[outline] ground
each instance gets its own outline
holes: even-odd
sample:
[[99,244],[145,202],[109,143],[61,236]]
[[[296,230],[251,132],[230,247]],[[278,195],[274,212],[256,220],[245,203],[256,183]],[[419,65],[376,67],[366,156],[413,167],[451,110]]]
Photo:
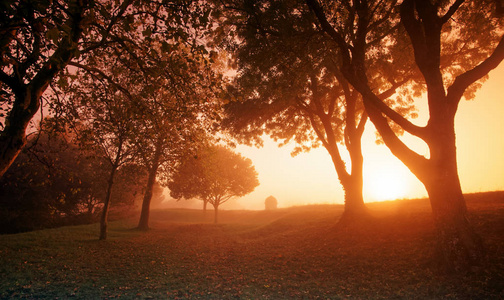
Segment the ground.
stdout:
[[113,298],[132,299],[411,299],[504,299],[504,192],[467,195],[471,220],[486,243],[489,258],[482,267],[463,275],[446,274],[439,271],[431,258],[436,244],[428,199],[368,204],[376,219],[370,224],[343,228],[336,226],[343,207],[335,205],[320,205],[280,209],[273,211],[221,211],[220,224],[214,225],[212,211],[205,216],[198,210],[168,210],[152,211],[151,228],[148,232],[134,230],[136,219],[111,222],[108,241],[98,241],[99,225],[67,227],[20,234],[0,236],[0,298],[97,299]]

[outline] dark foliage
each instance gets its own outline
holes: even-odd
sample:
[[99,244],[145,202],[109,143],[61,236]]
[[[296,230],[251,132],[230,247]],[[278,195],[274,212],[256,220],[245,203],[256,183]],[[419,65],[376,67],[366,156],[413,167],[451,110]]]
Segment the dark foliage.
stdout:
[[[70,137],[59,134],[51,134],[43,132],[38,139],[32,139],[31,145],[22,152],[19,158],[0,181],[0,233],[12,233],[68,225],[84,224],[96,221],[105,195],[108,166],[105,161],[89,152],[82,151],[72,142],[67,141]],[[130,166],[122,171],[117,182],[115,202],[118,202],[117,213],[123,213],[133,208],[135,198],[141,191],[142,173],[139,167]]]

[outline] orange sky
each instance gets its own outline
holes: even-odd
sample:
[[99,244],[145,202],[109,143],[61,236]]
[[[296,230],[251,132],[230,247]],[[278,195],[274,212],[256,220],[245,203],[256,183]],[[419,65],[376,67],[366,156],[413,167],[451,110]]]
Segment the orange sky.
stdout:
[[[254,148],[240,145],[236,150],[252,160],[259,174],[260,186],[252,193],[238,200],[236,205],[223,205],[221,209],[242,207],[248,209],[264,209],[264,199],[271,194],[278,199],[279,207],[320,203],[343,203],[343,192],[329,155],[324,148],[314,149],[308,153],[303,153],[293,158],[289,155],[293,145],[278,148],[274,142],[267,139],[263,148]],[[459,171],[463,192],[474,192],[498,190],[504,190],[504,87],[504,63],[491,73],[490,77],[476,95],[476,99],[469,101],[463,100],[460,104],[456,119],[456,127]],[[398,159],[396,159],[384,145],[376,145],[374,141],[375,129],[369,121],[363,139],[364,169],[364,197],[366,202],[380,201],[395,198],[412,198],[427,196],[423,186]],[[424,125],[428,117],[427,107],[424,99],[418,99],[417,104],[420,117],[413,122]],[[416,150],[423,154],[428,150],[427,146],[411,137],[402,138]]]

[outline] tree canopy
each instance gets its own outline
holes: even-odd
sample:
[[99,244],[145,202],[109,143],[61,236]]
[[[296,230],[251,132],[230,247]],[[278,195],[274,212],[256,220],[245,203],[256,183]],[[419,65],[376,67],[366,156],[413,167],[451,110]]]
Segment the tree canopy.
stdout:
[[[0,142],[0,177],[6,171],[26,142],[26,131],[32,119],[41,107],[42,96],[48,87],[60,75],[58,81],[64,85],[66,76],[61,76],[63,71],[70,65],[87,70],[97,76],[113,82],[114,78],[88,63],[94,57],[114,57],[117,63],[125,65],[130,69],[148,76],[150,66],[160,66],[164,71],[160,75],[174,79],[171,84],[180,87],[185,86],[178,73],[185,70],[183,63],[175,67],[157,59],[160,52],[171,53],[173,49],[183,45],[195,52],[205,52],[201,42],[202,32],[208,24],[208,10],[204,4],[190,1],[122,1],[118,2],[102,1],[71,1],[11,1],[2,4],[0,23],[1,32],[0,39],[0,84],[1,89]],[[172,57],[178,57],[176,51]]]
[[176,199],[187,199],[196,198],[213,205],[215,210],[215,222],[217,222],[217,212],[220,205],[235,197],[241,197],[253,191],[259,184],[256,172],[251,160],[243,157],[224,146],[216,145],[211,145],[199,148],[196,154],[189,153],[182,158],[179,162],[174,173],[169,180],[168,185],[172,197]]

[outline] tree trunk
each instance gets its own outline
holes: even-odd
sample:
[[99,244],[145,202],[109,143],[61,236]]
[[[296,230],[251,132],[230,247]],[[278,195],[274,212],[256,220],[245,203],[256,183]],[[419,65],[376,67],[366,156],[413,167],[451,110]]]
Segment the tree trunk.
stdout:
[[208,200],[203,200],[203,213],[206,214],[207,208]]
[[100,222],[100,240],[104,240],[107,238],[108,216],[113,185],[115,174],[120,165],[122,148],[124,140],[121,137],[119,140],[118,152],[116,153],[116,157],[112,166],[108,181],[107,192],[103,210]]
[[448,176],[438,181],[434,181],[426,186],[429,196],[432,208],[433,216],[437,234],[437,249],[436,258],[445,269],[449,271],[454,271],[469,270],[471,266],[478,265],[482,259],[485,252],[481,238],[475,233],[467,217],[467,211],[463,195],[458,184],[458,178],[453,176]]
[[5,127],[0,136],[0,178],[2,177],[12,164],[26,144],[26,130],[31,120],[40,107],[40,98],[44,89],[40,90],[31,91],[31,87],[27,87],[21,92],[15,96],[15,101],[13,107],[6,120]]
[[11,88],[15,95],[15,100],[12,107],[6,119],[5,127],[0,133],[0,179],[12,164],[26,144],[26,129],[29,123],[40,107],[40,100],[42,95],[50,83],[54,78],[71,60],[75,56],[78,43],[82,33],[82,17],[86,10],[87,1],[74,1],[70,7],[69,13],[72,18],[68,25],[70,25],[70,31],[61,41],[46,63],[42,67],[32,78],[30,82],[26,83],[24,78],[13,76],[9,78],[10,83],[4,82]]
[[345,202],[344,211],[339,221],[339,225],[348,225],[352,223],[363,221],[368,219],[370,215],[368,210],[364,203],[362,192],[363,186],[363,181],[362,172],[358,173],[348,177],[344,184],[342,181],[342,183],[345,193]]
[[108,215],[110,206],[110,201],[112,192],[113,182],[117,168],[117,166],[114,166],[111,171],[108,182],[107,191],[103,209],[100,222],[100,235],[99,239],[102,240],[106,240],[107,236],[108,219]]
[[[347,122],[347,125],[353,126],[347,134],[348,141],[347,145],[347,149],[349,153],[351,161],[351,173],[347,176],[343,177],[343,180],[340,180],[345,192],[345,210],[339,222],[340,224],[345,225],[354,222],[359,222],[368,219],[370,215],[368,210],[364,203],[363,194],[363,160],[361,140],[363,129],[363,124],[361,130],[355,128],[353,122]],[[347,119],[354,118],[354,112],[352,115],[347,117]]]
[[9,168],[17,157],[23,148],[26,144],[26,137],[24,133],[8,134],[4,135],[0,137],[0,178],[2,178],[5,173]]
[[430,177],[422,180],[429,196],[438,239],[437,258],[446,269],[452,271],[468,270],[472,266],[478,265],[482,259],[485,253],[481,238],[475,233],[467,217],[467,210],[458,175],[456,156],[455,131],[449,123],[440,126],[445,130],[439,130],[436,138],[432,139],[429,144],[431,151]]
[[217,224],[218,222],[218,205],[214,205],[216,204],[212,205],[214,206],[214,224]]
[[143,200],[141,213],[139,223],[137,228],[143,230],[148,230],[149,226],[150,204],[152,199],[153,189],[156,179],[157,172],[159,165],[159,163],[163,149],[162,145],[162,141],[160,138],[156,144],[156,148],[151,167],[149,171],[148,179],[146,189]]

